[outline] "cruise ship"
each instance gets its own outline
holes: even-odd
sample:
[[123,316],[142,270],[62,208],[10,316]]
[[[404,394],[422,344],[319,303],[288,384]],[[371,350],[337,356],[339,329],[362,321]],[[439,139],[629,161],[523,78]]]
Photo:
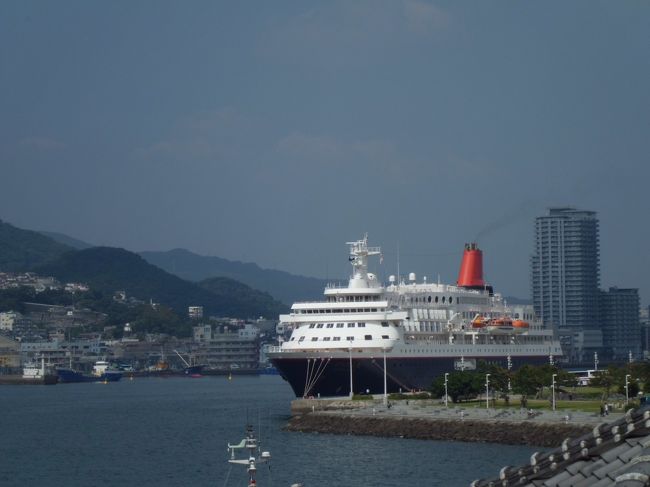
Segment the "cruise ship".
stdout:
[[322,301],[293,303],[289,314],[280,315],[278,328],[286,332],[278,347],[269,348],[268,356],[283,378],[288,381],[297,397],[326,397],[368,393],[404,392],[428,389],[437,375],[458,370],[475,370],[480,361],[512,369],[528,364],[553,363],[563,355],[560,344],[550,329],[546,329],[532,317],[519,315],[483,280],[482,253],[476,244],[466,244],[456,285],[416,281],[416,274],[410,273],[406,281],[399,276],[390,276],[388,284],[384,286],[368,268],[369,258],[381,256],[380,247],[369,247],[367,235],[359,241],[349,242],[349,258],[353,271],[347,286],[327,285]]

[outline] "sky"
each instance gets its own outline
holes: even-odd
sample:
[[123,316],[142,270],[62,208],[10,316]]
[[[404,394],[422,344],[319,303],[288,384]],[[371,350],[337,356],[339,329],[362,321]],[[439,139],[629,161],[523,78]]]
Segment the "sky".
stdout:
[[650,4],[646,1],[450,2],[419,0],[376,0],[240,2],[138,0],[103,2],[0,1],[0,218],[22,228],[61,232],[91,243],[123,247],[135,251],[181,248],[308,276],[345,279],[349,273],[346,242],[368,233],[371,244],[383,247],[384,265],[372,267],[383,277],[396,273],[398,248],[401,272],[455,283],[464,243],[477,240],[484,253],[486,277],[499,292],[520,297],[530,296],[530,256],[533,250],[534,220],[552,206],[570,206],[597,211],[600,222],[601,287],[639,287],[643,304],[650,304],[650,196]]

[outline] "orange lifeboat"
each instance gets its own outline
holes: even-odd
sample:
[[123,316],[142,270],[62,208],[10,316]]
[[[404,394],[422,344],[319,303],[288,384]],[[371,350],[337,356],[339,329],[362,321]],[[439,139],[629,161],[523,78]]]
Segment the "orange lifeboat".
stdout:
[[512,324],[514,328],[520,330],[524,330],[528,329],[530,325],[529,324],[528,322],[521,320],[514,320],[514,322]]
[[513,331],[512,320],[508,317],[501,316],[493,319],[488,323],[487,329],[492,333],[503,334],[512,333]]
[[485,318],[480,315],[478,315],[472,320],[471,325],[472,323],[472,328],[477,329],[483,328],[488,324],[489,320]]

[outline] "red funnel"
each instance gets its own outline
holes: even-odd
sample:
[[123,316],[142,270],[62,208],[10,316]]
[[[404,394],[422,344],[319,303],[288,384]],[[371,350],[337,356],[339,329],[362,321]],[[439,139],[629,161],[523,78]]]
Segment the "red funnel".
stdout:
[[457,282],[457,286],[476,288],[484,288],[485,284],[483,277],[482,252],[474,242],[470,244],[465,244],[465,248],[459,274]]

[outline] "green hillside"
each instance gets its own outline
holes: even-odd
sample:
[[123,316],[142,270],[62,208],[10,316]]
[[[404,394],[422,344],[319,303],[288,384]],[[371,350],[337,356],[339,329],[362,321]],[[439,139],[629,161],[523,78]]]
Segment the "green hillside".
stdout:
[[256,318],[260,316],[275,318],[279,312],[286,310],[285,306],[273,300],[267,295],[242,284],[227,279],[222,282],[210,284],[217,292],[174,276],[147,262],[138,255],[123,249],[104,247],[94,247],[85,250],[67,252],[56,261],[39,267],[36,271],[43,275],[52,275],[62,281],[74,281],[88,283],[92,289],[111,293],[117,290],[124,290],[129,295],[148,302],[150,300],[168,305],[181,315],[186,315],[188,305],[202,305],[206,314],[244,318]]
[[9,272],[24,272],[33,270],[37,267],[55,260],[71,248],[35,231],[23,230],[0,220],[0,271]]

